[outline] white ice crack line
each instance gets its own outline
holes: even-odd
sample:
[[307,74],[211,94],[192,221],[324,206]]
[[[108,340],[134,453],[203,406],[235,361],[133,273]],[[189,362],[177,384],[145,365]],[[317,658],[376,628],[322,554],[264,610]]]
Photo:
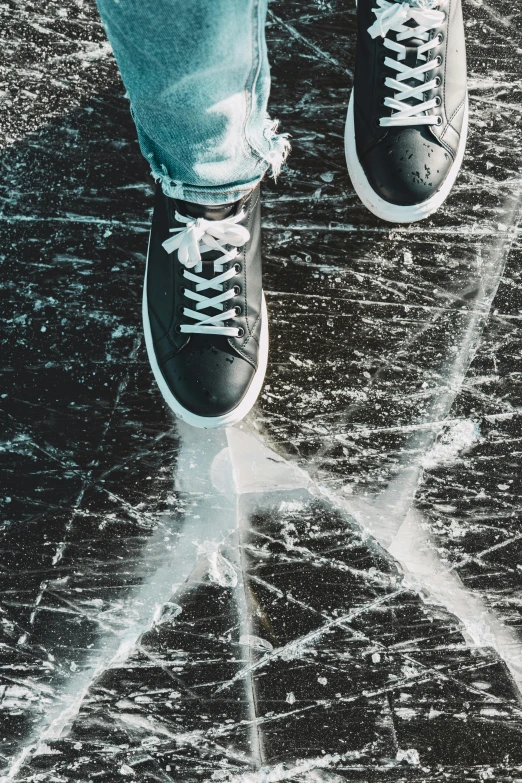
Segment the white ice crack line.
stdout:
[[[42,741],[59,737],[66,726],[74,719],[89,689],[98,677],[114,664],[119,665],[133,652],[141,635],[151,627],[158,604],[170,598],[172,581],[175,576],[179,582],[181,576],[179,567],[183,562],[182,573],[194,564],[185,548],[182,553],[178,551],[177,566],[163,566],[164,576],[158,579],[158,570],[148,583],[142,586],[136,596],[147,604],[151,603],[150,586],[153,585],[153,604],[142,619],[126,630],[124,639],[111,657],[101,656],[94,672],[72,679],[76,696],[72,702],[64,705],[64,709],[54,716],[42,737]],[[290,491],[304,485],[314,492],[318,492],[325,499],[325,489],[311,483],[304,471],[280,458],[256,439],[232,429],[228,434],[228,447],[244,466],[244,454],[247,450],[250,461],[246,469],[233,477],[237,493],[255,494],[285,489]],[[313,632],[274,652],[275,656],[283,658],[298,647],[306,647],[334,627],[342,626],[359,614],[402,593],[401,589],[384,596],[377,601],[359,608],[340,618],[334,618]],[[27,748],[16,761],[6,779],[12,780],[26,761],[40,745]],[[242,670],[238,678],[244,677],[259,666],[255,665]],[[261,661],[262,666],[275,657],[267,654]],[[328,499],[338,507],[339,498],[329,495]],[[353,508],[348,508],[343,503],[343,507],[353,519]],[[159,585],[167,583],[167,590],[158,589]],[[425,580],[416,587],[426,587]],[[350,699],[359,698],[361,694],[354,694]],[[252,463],[258,466],[252,473]],[[267,465],[272,474],[266,474]],[[207,519],[200,528],[205,529]],[[255,726],[261,722],[256,718]],[[501,653],[506,651],[500,646]],[[96,653],[92,662],[96,662]],[[79,687],[83,678],[83,687]],[[226,689],[226,683],[220,690]],[[463,591],[467,597],[469,592]]]
[[263,668],[277,659],[290,660],[299,655],[299,651],[316,641],[334,628],[347,624],[364,613],[392,600],[405,592],[406,588],[401,589],[391,592],[375,600],[355,609],[340,617],[331,619],[321,626],[305,635],[293,640],[282,647],[274,650],[261,657],[259,660],[237,672],[232,678],[216,689],[215,694],[220,693],[230,688],[236,681],[244,679],[252,672]]
[[295,27],[274,14],[270,9],[268,12],[268,17],[274,22],[287,30],[293,38],[299,41],[317,55],[319,59],[323,60],[335,66],[341,72],[353,78],[353,72],[344,66],[334,57],[320,48],[303,35],[297,31]]

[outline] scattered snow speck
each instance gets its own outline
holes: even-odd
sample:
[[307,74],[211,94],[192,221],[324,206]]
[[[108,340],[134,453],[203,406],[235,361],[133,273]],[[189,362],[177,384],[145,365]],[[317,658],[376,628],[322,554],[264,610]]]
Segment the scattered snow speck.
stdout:
[[289,704],[294,704],[296,700],[295,696],[293,692],[289,692],[286,696],[286,702]]
[[396,755],[396,760],[399,762],[405,762],[413,766],[416,766],[420,764],[420,760],[418,751],[414,748],[410,748],[405,750],[399,749]]
[[273,650],[273,645],[269,641],[254,635],[243,635],[240,637],[239,644],[251,647],[255,649],[259,649],[267,651]]
[[157,606],[154,614],[153,621],[155,625],[160,625],[176,618],[182,611],[182,607],[173,602],[167,602]]
[[416,710],[408,707],[396,707],[394,711],[397,716],[403,720],[408,721],[414,719],[418,714]]
[[379,663],[381,659],[381,657],[379,653],[376,652],[372,654],[372,662],[375,663]]
[[469,450],[476,442],[480,440],[480,431],[476,422],[468,419],[458,420],[447,425],[435,443],[425,456],[422,463],[424,468],[430,469],[439,466],[452,464],[458,460],[459,456]]
[[35,756],[50,755],[61,755],[62,753],[61,751],[55,748],[51,747],[45,743],[38,746],[34,754]]
[[324,686],[326,685],[328,681],[326,677],[318,677],[317,681],[322,685]]
[[198,548],[198,555],[206,557],[208,561],[208,574],[210,581],[222,587],[234,588],[237,584],[237,575],[233,565],[221,554],[220,549],[221,543],[213,541],[206,541],[201,544],[197,544]]
[[282,501],[279,506],[279,512],[293,512],[302,510],[304,507],[304,503],[301,501]]

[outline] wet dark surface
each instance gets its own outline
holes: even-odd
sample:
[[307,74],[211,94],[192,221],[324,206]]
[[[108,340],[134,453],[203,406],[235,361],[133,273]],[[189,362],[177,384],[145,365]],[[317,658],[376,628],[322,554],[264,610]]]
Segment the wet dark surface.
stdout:
[[343,133],[355,43],[354,9],[339,0],[271,3],[268,33],[274,76],[271,110],[291,135],[294,150],[282,179],[264,186],[265,286],[271,321],[271,351],[266,387],[259,404],[242,426],[209,435],[175,423],[153,383],[141,334],[141,287],[152,191],[112,57],[91,2],[6,2],[0,5],[1,53],[0,81],[2,310],[7,321],[2,334],[2,519],[0,672],[2,779],[33,781],[140,780],[269,783],[273,781],[518,781],[522,779],[522,536],[520,529],[522,455],[521,398],[520,163],[522,78],[518,54],[522,12],[505,0],[466,2],[471,115],[468,154],[453,194],[433,219],[410,226],[389,226],[370,215],[358,202],[345,171]]

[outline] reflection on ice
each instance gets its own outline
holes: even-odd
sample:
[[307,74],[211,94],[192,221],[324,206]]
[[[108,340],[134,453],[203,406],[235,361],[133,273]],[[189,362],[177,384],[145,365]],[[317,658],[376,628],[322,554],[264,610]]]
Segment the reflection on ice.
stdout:
[[[176,514],[163,516],[147,545],[146,575],[129,595],[117,629],[108,632],[100,627],[98,640],[85,664],[42,717],[37,736],[13,762],[5,779],[16,779],[27,766],[53,759],[55,743],[68,740],[70,753],[93,732],[102,746],[116,730],[131,739],[122,763],[138,773],[144,764],[166,764],[190,781],[210,752],[214,761],[209,781],[263,783],[276,780],[337,781],[346,765],[401,764],[405,752],[426,758],[431,752],[428,743],[412,749],[406,733],[397,741],[397,723],[405,713],[394,709],[392,694],[427,688],[440,681],[455,683],[455,698],[499,704],[500,696],[485,691],[475,672],[482,659],[495,666],[483,648],[492,647],[503,657],[519,685],[520,662],[510,632],[484,609],[441,562],[421,515],[410,505],[420,468],[404,472],[397,494],[403,505],[385,506],[376,498],[345,497],[313,481],[302,468],[271,450],[258,432],[239,427],[222,432],[201,431],[179,424],[180,441],[173,479],[178,495]],[[456,659],[442,667],[430,664],[440,638]],[[440,605],[460,619],[473,646],[463,643],[450,615],[440,614]]]

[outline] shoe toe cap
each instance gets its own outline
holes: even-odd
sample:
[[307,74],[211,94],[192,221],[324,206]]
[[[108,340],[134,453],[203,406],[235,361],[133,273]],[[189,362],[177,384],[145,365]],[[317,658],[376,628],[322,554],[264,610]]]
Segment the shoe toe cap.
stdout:
[[369,150],[362,156],[361,163],[371,186],[379,196],[390,203],[402,206],[411,206],[420,204],[435,195],[442,185],[453,163],[453,157],[435,139],[431,140],[426,132],[419,131],[414,128],[408,128],[395,133],[390,133],[378,144]]
[[232,349],[225,337],[220,340],[193,339],[176,355],[163,362],[161,369],[164,378],[175,399],[188,411],[197,416],[213,418],[226,415],[236,408],[247,393],[255,373],[255,368]]

